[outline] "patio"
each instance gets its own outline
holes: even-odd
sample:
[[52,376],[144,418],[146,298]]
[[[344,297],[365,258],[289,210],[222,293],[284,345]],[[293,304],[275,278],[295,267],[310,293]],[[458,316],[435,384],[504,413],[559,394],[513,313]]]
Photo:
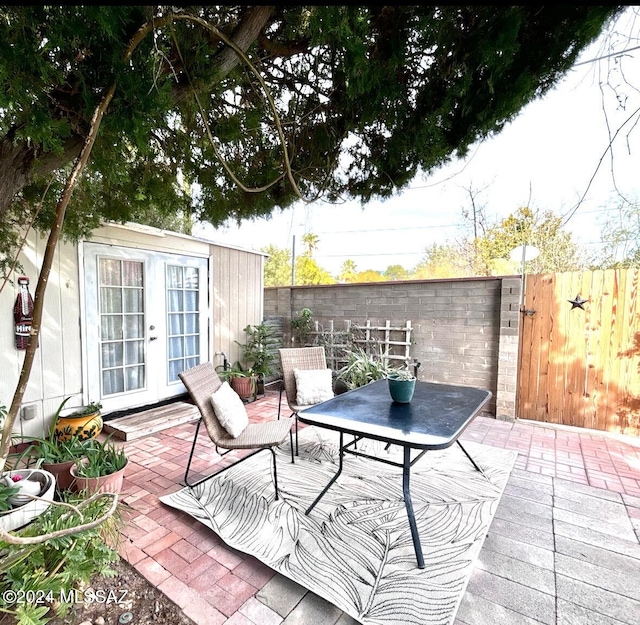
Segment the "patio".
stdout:
[[[594,623],[607,625],[640,623],[640,459],[640,440],[595,431],[526,422],[511,423],[478,416],[461,438],[518,451],[518,458],[488,534],[458,612],[456,623],[469,625]],[[186,514],[159,503],[158,496],[179,489],[196,424],[189,423],[125,443],[129,459],[123,499],[131,507],[120,554],[173,601],[196,623],[204,625],[288,625],[312,623],[346,625],[357,622],[324,600],[266,567],[255,559],[228,547],[214,533]],[[202,446],[197,446],[194,468],[209,473],[215,460],[226,464],[232,461],[219,458],[205,433],[201,432]],[[278,393],[271,394],[246,406],[251,420],[274,419],[277,412]]]

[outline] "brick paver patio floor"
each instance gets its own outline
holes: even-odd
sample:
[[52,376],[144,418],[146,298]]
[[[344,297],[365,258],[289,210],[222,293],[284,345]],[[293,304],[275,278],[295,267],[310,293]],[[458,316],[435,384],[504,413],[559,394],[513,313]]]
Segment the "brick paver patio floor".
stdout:
[[[463,435],[464,439],[518,451],[518,459],[457,616],[456,624],[485,625],[596,623],[636,625],[640,620],[640,542],[640,439],[609,435],[600,432],[519,421],[512,423],[478,416]],[[195,427],[193,422],[125,443],[129,460],[122,499],[130,506],[120,554],[182,609],[198,625],[239,625],[350,624],[356,622],[325,601],[279,575],[255,559],[226,546],[216,534],[186,514],[159,503],[158,496],[180,489]],[[220,460],[202,427],[193,466],[195,471],[210,473],[214,462],[229,464],[228,457]],[[246,406],[252,421],[276,418],[278,393],[272,393]]]

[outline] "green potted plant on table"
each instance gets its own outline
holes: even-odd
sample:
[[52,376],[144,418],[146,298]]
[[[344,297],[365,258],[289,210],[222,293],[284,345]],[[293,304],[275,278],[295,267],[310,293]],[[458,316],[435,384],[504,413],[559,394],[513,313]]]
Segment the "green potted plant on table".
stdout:
[[115,445],[108,436],[103,442],[93,438],[86,443],[84,457],[72,466],[70,471],[75,480],[75,490],[80,491],[108,493],[118,493],[122,488],[124,473],[128,460],[123,448]]
[[387,377],[390,396],[395,403],[409,403],[413,396],[415,390],[416,378],[414,374],[409,369],[396,369],[391,371]]

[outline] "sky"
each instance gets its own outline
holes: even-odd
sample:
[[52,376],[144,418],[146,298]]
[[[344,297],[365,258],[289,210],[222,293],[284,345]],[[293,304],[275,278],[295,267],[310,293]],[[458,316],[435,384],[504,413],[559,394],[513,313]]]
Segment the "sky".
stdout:
[[[610,48],[604,36],[583,52],[571,72],[551,91],[542,98],[531,103],[496,136],[472,147],[466,159],[454,162],[426,177],[420,175],[405,189],[384,202],[371,202],[363,207],[357,200],[338,205],[298,203],[285,211],[275,210],[270,219],[258,219],[214,230],[210,225],[201,225],[193,234],[256,251],[270,244],[291,250],[295,236],[296,255],[303,251],[302,235],[311,232],[320,238],[313,258],[333,275],[337,275],[344,261],[351,258],[360,272],[369,269],[381,271],[396,263],[410,270],[423,258],[425,249],[431,244],[451,242],[471,232],[463,217],[463,209],[470,209],[469,189],[474,189],[476,206],[482,206],[489,221],[503,219],[524,205],[543,212],[548,210],[565,219],[574,241],[588,253],[599,248],[602,227],[607,216],[614,214],[618,203],[616,189],[631,198],[637,197],[640,183],[640,128],[635,132],[629,122],[617,136],[611,153],[606,152],[610,136],[640,105],[640,50],[630,50],[640,44],[638,39],[629,41],[627,35],[640,37],[640,24],[636,24],[631,6],[617,25]],[[601,83],[621,84],[625,77],[630,84],[621,88],[624,98],[622,107],[609,86],[600,87]],[[597,62],[589,61],[620,50],[629,50],[622,57],[616,56]],[[603,111],[603,105],[608,114],[608,123]]]

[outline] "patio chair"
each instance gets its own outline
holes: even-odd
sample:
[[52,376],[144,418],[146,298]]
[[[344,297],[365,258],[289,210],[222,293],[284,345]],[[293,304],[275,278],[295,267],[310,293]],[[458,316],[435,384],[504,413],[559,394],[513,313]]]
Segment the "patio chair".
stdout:
[[[191,488],[218,474],[233,465],[228,466],[194,483],[189,483],[188,478],[201,423],[204,421],[208,435],[216,447],[216,451],[222,456],[235,449],[255,449],[254,454],[250,454],[238,461],[240,462],[263,450],[269,449],[272,455],[275,498],[279,499],[278,492],[275,449],[289,436],[291,445],[291,458],[294,463],[292,432],[293,419],[275,420],[259,423],[249,423],[237,437],[233,437],[221,424],[212,404],[212,396],[223,384],[212,363],[206,362],[180,373],[179,376],[198,409],[201,416],[198,422],[185,474],[184,483]],[[219,449],[228,450],[220,453]]]
[[280,417],[280,408],[283,389],[285,392],[288,406],[291,411],[291,417],[295,417],[296,445],[296,455],[298,455],[298,412],[302,409],[312,404],[301,405],[298,401],[298,390],[296,382],[295,370],[314,370],[327,369],[326,358],[324,348],[320,347],[288,348],[283,348],[279,349],[283,383],[280,390],[280,401],[278,411],[278,420]]

